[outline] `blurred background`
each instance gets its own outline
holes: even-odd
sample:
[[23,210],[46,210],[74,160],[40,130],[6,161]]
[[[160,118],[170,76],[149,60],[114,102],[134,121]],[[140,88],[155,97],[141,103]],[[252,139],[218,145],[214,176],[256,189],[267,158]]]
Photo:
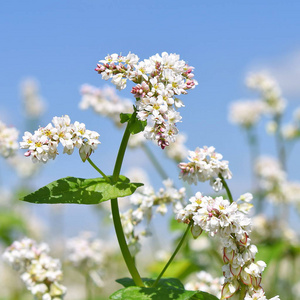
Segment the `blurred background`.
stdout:
[[[179,131],[187,135],[186,147],[191,150],[205,145],[212,146],[227,159],[234,178],[228,183],[235,198],[253,190],[251,153],[248,146],[245,130],[229,121],[229,107],[232,102],[242,99],[259,99],[259,94],[246,86],[245,80],[249,73],[262,71],[270,73],[278,84],[287,103],[282,119],[282,124],[291,122],[294,110],[300,106],[300,41],[299,37],[300,21],[299,17],[300,5],[298,1],[267,0],[241,1],[159,1],[155,0],[145,3],[141,1],[78,1],[33,1],[28,2],[6,1],[0,4],[1,61],[0,78],[0,121],[7,125],[15,127],[19,132],[19,142],[25,130],[32,132],[40,126],[45,126],[56,116],[69,115],[72,122],[79,121],[85,123],[87,128],[99,132],[101,144],[91,158],[107,174],[111,174],[123,131],[117,128],[110,119],[99,116],[91,110],[82,110],[78,107],[82,97],[80,91],[82,84],[89,84],[101,89],[111,84],[102,80],[94,69],[99,60],[112,53],[126,54],[130,51],[138,55],[142,60],[160,52],[176,53],[191,66],[195,67],[195,78],[200,85],[181,98],[186,106],[181,109],[182,121],[178,126]],[[78,154],[70,156],[61,154],[54,160],[40,167],[35,176],[23,179],[6,159],[0,157],[1,206],[11,207],[6,201],[14,201],[22,218],[16,215],[14,221],[3,221],[2,247],[3,249],[15,238],[27,235],[50,244],[59,253],[63,252],[64,239],[76,236],[82,231],[92,231],[99,239],[112,237],[112,244],[116,244],[109,217],[109,209],[98,209],[92,206],[19,204],[13,191],[34,190],[59,178],[70,176],[86,178],[98,176],[88,163],[82,163]],[[157,189],[163,186],[161,178],[142,149],[128,149],[121,174],[127,174],[133,166],[146,171],[153,187]],[[276,156],[276,143],[273,135],[265,132],[270,120],[266,117],[257,126],[257,136],[260,141],[261,154]],[[182,184],[178,179],[178,168],[157,145],[149,143],[149,147],[168,175],[178,187]],[[299,181],[299,144],[294,142],[286,163],[289,180]],[[168,240],[170,245],[176,236],[174,232],[170,234],[168,224],[172,215],[171,211],[166,217],[157,216],[153,226],[159,230],[158,241]],[[32,89],[42,103],[33,116],[25,110],[24,101]],[[299,224],[297,205],[289,205],[288,225],[296,232]],[[191,190],[211,194],[211,187],[206,184],[200,184]],[[119,97],[133,99],[130,86],[125,90],[116,92]],[[107,279],[104,295],[119,287]],[[271,204],[266,203],[263,210],[266,215],[273,216],[274,209]],[[24,299],[11,296],[11,292],[1,288],[4,299]],[[299,299],[293,294],[289,294],[285,299]],[[290,291],[297,285],[294,281],[289,287]],[[221,276],[221,268],[213,275]],[[71,291],[67,299],[75,299]],[[12,231],[10,222],[17,224]],[[27,221],[35,224],[26,225]]]

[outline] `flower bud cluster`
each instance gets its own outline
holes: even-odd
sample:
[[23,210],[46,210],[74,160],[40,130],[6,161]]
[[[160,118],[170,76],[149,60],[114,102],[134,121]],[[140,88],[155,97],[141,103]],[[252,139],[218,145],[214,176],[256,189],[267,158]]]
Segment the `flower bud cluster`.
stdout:
[[[236,201],[232,203],[222,197],[213,198],[204,196],[199,192],[193,197],[189,199],[190,203],[184,208],[178,212],[176,218],[180,222],[188,223],[192,222],[192,233],[195,238],[199,236],[204,230],[211,236],[219,235],[223,248],[223,259],[224,263],[223,270],[225,281],[223,285],[221,299],[226,299],[243,290],[250,295],[261,292],[261,274],[266,265],[263,261],[259,261],[255,262],[255,256],[257,252],[257,247],[251,244],[249,236],[251,231],[251,220],[245,214],[243,208],[242,211]],[[249,201],[251,198],[249,193],[241,196],[239,200]]]
[[226,179],[232,179],[232,174],[230,170],[229,171],[228,161],[222,160],[223,156],[215,151],[215,147],[207,147],[205,146],[202,148],[197,147],[194,151],[188,151],[189,154],[188,159],[190,162],[186,163],[182,162],[177,166],[181,169],[179,177],[190,184],[194,183],[196,186],[198,181],[202,182],[209,181],[215,191],[222,190],[223,186],[220,176]]
[[126,56],[122,56],[117,54],[108,55],[104,60],[100,60],[95,70],[106,80],[111,79],[111,82],[116,85],[117,89],[124,89],[128,79],[136,84],[131,91],[137,101],[137,115],[138,119],[143,121],[147,120],[148,124],[145,130],[145,138],[154,140],[163,149],[171,143],[169,142],[174,142],[178,131],[176,125],[181,119],[180,113],[176,110],[184,105],[181,100],[176,97],[182,94],[187,94],[187,90],[192,89],[198,84],[196,80],[194,80],[193,67],[187,65],[185,61],[179,59],[179,55],[163,52],[161,55],[157,54],[143,61],[139,61],[139,58],[134,54],[130,53]]
[[18,148],[18,141],[17,143],[19,133],[17,129],[13,127],[7,127],[4,123],[0,121],[0,155],[4,157],[5,158],[7,158],[14,155]]
[[58,259],[54,259],[48,255],[49,251],[48,245],[44,243],[38,244],[34,241],[28,238],[25,238],[20,241],[15,241],[11,246],[7,248],[3,255],[3,259],[11,265],[16,270],[20,273],[21,277],[27,288],[35,297],[38,300],[62,300],[66,292],[66,287],[65,287],[59,283],[62,279],[62,274],[60,262]]
[[119,127],[123,124],[120,123],[120,113],[133,113],[133,103],[129,100],[120,98],[116,93],[114,89],[110,87],[106,87],[102,89],[91,86],[86,84],[87,85],[83,85],[81,89],[82,99],[79,105],[80,108],[84,110],[90,108],[91,108],[98,114],[105,117],[111,118],[115,125]]
[[[186,189],[182,188],[178,190],[173,186],[173,182],[170,180],[166,180],[162,182],[166,188],[162,188],[156,193],[153,188],[149,185],[144,186],[138,189],[134,194],[130,196],[130,202],[134,207],[134,209],[130,209],[121,215],[124,232],[127,238],[132,251],[135,253],[140,249],[138,242],[140,237],[135,233],[135,227],[139,224],[145,219],[148,225],[151,220],[153,216],[153,210],[155,206],[155,212],[165,216],[168,210],[167,205],[172,203],[173,207],[173,211],[176,212],[181,209],[182,209],[185,197],[185,190]],[[150,233],[148,227],[146,231],[141,233],[141,235],[149,235]]]
[[246,84],[248,87],[257,91],[261,94],[262,99],[266,105],[266,109],[269,114],[274,115],[281,115],[286,107],[286,102],[281,96],[281,91],[275,79],[271,77],[268,73],[264,72],[258,73],[251,73],[246,79]]
[[50,159],[55,159],[58,152],[57,147],[60,142],[64,148],[63,153],[72,154],[75,147],[79,149],[79,153],[82,160],[85,161],[97,147],[100,142],[98,132],[87,130],[84,123],[76,122],[72,124],[68,115],[60,117],[53,117],[52,124],[50,123],[45,127],[41,127],[32,134],[26,131],[23,137],[23,142],[20,142],[21,149],[28,149],[24,155],[31,158],[33,162],[41,162],[45,163]]
[[213,278],[211,274],[205,271],[200,272],[196,274],[197,279],[193,281],[191,281],[185,284],[185,289],[188,290],[192,290],[197,291],[197,290],[209,293],[216,296],[216,297],[220,298],[222,286],[224,282],[224,277],[221,277]]

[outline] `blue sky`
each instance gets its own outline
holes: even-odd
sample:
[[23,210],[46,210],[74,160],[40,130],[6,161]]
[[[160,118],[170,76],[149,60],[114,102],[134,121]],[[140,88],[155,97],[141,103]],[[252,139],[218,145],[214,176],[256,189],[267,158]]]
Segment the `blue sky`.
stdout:
[[[0,117],[5,123],[17,126],[20,131],[24,130],[20,97],[20,82],[27,77],[33,77],[39,81],[41,93],[48,103],[48,109],[41,125],[46,125],[55,116],[69,114],[73,121],[77,120],[86,123],[87,127],[100,133],[101,146],[95,155],[95,160],[107,173],[111,172],[122,133],[116,130],[109,120],[102,119],[88,111],[79,111],[78,106],[80,99],[79,89],[82,84],[87,83],[100,87],[106,84],[94,70],[98,60],[102,59],[109,53],[121,53],[126,54],[130,51],[136,54],[142,59],[163,51],[177,53],[191,65],[195,67],[195,77],[200,84],[186,96],[181,97],[187,107],[181,110],[183,121],[178,128],[189,135],[187,146],[192,150],[197,146],[214,145],[230,163],[234,176],[231,184],[236,190],[236,194],[243,192],[250,186],[249,156],[244,137],[240,130],[229,123],[227,117],[229,103],[240,98],[251,98],[257,96],[244,87],[244,79],[247,72],[253,69],[267,68],[272,71],[283,87],[284,96],[290,101],[287,114],[291,115],[292,109],[300,104],[300,90],[297,84],[300,66],[300,40],[299,36],[300,22],[300,1],[271,0],[215,1],[102,1],[80,0],[64,1],[1,1],[0,12],[1,51],[0,60]],[[46,167],[36,184],[40,186],[58,178],[70,175],[85,177],[93,177],[98,175],[86,164],[82,164],[77,157],[61,155],[57,160]],[[139,151],[127,155],[124,170],[129,167],[132,158],[140,157],[139,163],[155,175]],[[177,178],[176,166],[165,160],[160,149],[153,148],[166,167],[171,177]],[[300,180],[299,175],[300,162],[293,159],[290,168],[292,178]],[[263,146],[266,153],[275,153],[271,139],[266,137],[263,141]],[[130,97],[130,88],[119,94],[125,97]],[[153,175],[154,184],[160,186],[158,176]],[[261,125],[261,135],[265,137],[263,130]],[[292,87],[286,82],[294,82]]]

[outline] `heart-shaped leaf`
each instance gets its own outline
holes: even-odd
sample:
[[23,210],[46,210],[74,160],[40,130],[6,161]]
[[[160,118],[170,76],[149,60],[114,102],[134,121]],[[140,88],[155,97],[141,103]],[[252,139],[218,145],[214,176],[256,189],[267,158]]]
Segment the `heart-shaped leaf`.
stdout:
[[34,192],[27,195],[20,199],[27,202],[47,204],[60,203],[85,204],[98,204],[105,201],[116,198],[128,196],[134,193],[137,188],[143,185],[142,183],[132,183],[124,176],[120,175],[118,180],[115,183],[112,179],[112,176],[108,177],[111,181],[109,182],[102,178],[87,179],[72,177],[61,178],[41,188]]

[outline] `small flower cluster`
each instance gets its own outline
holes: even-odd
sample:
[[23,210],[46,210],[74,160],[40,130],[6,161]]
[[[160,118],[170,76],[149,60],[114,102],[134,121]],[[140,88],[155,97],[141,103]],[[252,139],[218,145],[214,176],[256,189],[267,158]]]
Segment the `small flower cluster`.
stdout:
[[68,115],[60,117],[54,117],[52,121],[53,124],[49,123],[46,127],[41,127],[32,134],[26,131],[23,137],[23,142],[20,142],[21,149],[29,149],[24,155],[31,158],[33,162],[41,162],[45,163],[50,159],[55,159],[58,152],[57,147],[60,142],[64,148],[63,153],[72,154],[75,147],[79,149],[79,153],[82,160],[85,161],[97,147],[100,142],[98,132],[87,130],[84,123],[76,122],[72,124]]
[[133,113],[133,103],[129,100],[120,98],[116,93],[114,88],[108,87],[102,89],[91,86],[86,84],[87,85],[83,85],[81,89],[82,99],[79,105],[80,108],[84,110],[90,108],[91,108],[98,114],[108,118],[112,119],[115,125],[119,127],[123,124],[120,123],[120,113]]
[[22,99],[23,97],[24,108],[26,115],[30,118],[37,118],[41,116],[44,113],[45,109],[45,105],[44,101],[40,95],[39,94],[39,90],[38,85],[36,81],[32,79],[28,79],[23,82],[22,81],[21,89]]
[[300,183],[288,181],[286,172],[282,168],[278,161],[270,157],[261,157],[256,161],[255,168],[255,172],[260,180],[260,184],[262,188],[265,192],[270,200],[275,204],[286,203],[293,203],[299,205],[300,201]]
[[193,281],[191,281],[185,284],[185,289],[188,290],[192,290],[197,291],[197,290],[209,293],[219,298],[221,297],[221,292],[222,286],[224,282],[224,277],[221,277],[213,278],[211,274],[205,271],[200,272],[196,274],[197,279]]
[[197,185],[198,181],[202,182],[209,181],[215,191],[220,191],[223,187],[222,181],[220,177],[227,179],[232,179],[232,174],[230,170],[229,171],[228,161],[222,160],[223,156],[215,151],[215,147],[207,147],[205,146],[202,148],[197,147],[194,151],[188,151],[189,154],[188,159],[191,162],[185,163],[182,162],[177,166],[181,169],[179,177],[191,184],[193,183]]
[[77,269],[85,275],[90,276],[93,280],[99,287],[103,287],[103,282],[98,272],[103,268],[105,257],[105,247],[103,241],[93,238],[92,232],[82,232],[79,236],[72,238],[68,239],[66,244],[67,254],[67,260],[73,267]]
[[77,237],[68,239],[66,245],[68,261],[76,268],[86,273],[90,272],[92,270],[98,269],[102,266],[104,259],[103,250],[104,246],[102,241],[98,239],[92,239],[91,233],[87,232],[83,232]]
[[[167,213],[167,205],[172,203],[173,207],[173,211],[176,212],[182,208],[184,203],[185,195],[185,190],[186,189],[182,188],[178,190],[173,186],[173,182],[170,180],[164,180],[163,183],[165,187],[160,189],[156,194],[154,190],[149,184],[143,187],[138,189],[130,198],[130,202],[136,209],[130,209],[121,215],[124,232],[128,240],[132,253],[137,253],[140,247],[138,243],[139,237],[135,232],[135,227],[143,221],[143,219],[146,219],[148,225],[151,220],[153,215],[153,208],[156,207],[155,212],[164,215]],[[148,229],[146,231],[141,233],[141,235],[149,235],[150,233]]]
[[44,243],[38,244],[34,241],[28,238],[25,238],[20,241],[16,241],[8,248],[6,250],[3,255],[3,259],[7,262],[17,271],[21,274],[21,278],[30,292],[34,295],[36,300],[62,300],[66,292],[66,287],[65,287],[59,283],[62,279],[62,274],[60,262],[58,259],[54,259],[48,255],[49,251],[48,245]]
[[18,141],[17,143],[19,133],[17,129],[13,127],[7,127],[4,123],[0,121],[0,155],[4,157],[5,158],[7,158],[14,155],[18,148]]
[[198,84],[196,80],[194,80],[193,67],[187,65],[185,61],[179,59],[179,55],[163,52],[161,55],[157,54],[149,58],[139,62],[139,58],[134,54],[130,53],[126,56],[122,56],[117,54],[108,55],[104,60],[100,60],[95,70],[106,80],[111,79],[111,81],[119,89],[124,89],[128,79],[136,84],[131,91],[137,101],[137,115],[138,119],[143,121],[148,120],[148,124],[145,130],[145,138],[155,140],[163,150],[170,142],[174,142],[178,131],[176,123],[180,121],[181,117],[177,109],[184,106],[181,100],[176,97],[182,94],[187,94],[187,90],[192,89]]
[[231,122],[247,129],[252,127],[256,124],[257,124],[260,119],[266,108],[265,103],[259,100],[253,100],[255,101],[247,100],[240,100],[242,101],[238,101],[231,104],[230,109],[229,119]]
[[274,115],[281,115],[286,107],[286,102],[281,96],[281,91],[275,79],[271,77],[268,73],[264,72],[258,73],[253,73],[249,75],[246,79],[246,84],[248,87],[257,91],[261,94],[262,99],[266,105],[266,109],[269,114]]
[[[255,256],[257,252],[257,246],[250,244],[251,220],[245,214],[243,208],[242,211],[236,201],[232,203],[222,197],[213,198],[204,196],[199,192],[193,197],[189,199],[190,203],[184,208],[178,212],[176,219],[180,222],[188,223],[192,222],[192,233],[195,238],[199,236],[204,229],[210,236],[219,235],[223,248],[223,262],[224,260],[223,272],[225,279],[222,290],[221,299],[231,298],[234,294],[243,293],[250,299],[256,299],[256,294],[260,293],[265,295],[260,285],[261,281],[261,274],[266,265],[263,261],[259,261],[255,262]],[[252,199],[251,194],[248,193],[241,196],[239,199],[246,203]],[[274,300],[280,298],[271,298]]]

